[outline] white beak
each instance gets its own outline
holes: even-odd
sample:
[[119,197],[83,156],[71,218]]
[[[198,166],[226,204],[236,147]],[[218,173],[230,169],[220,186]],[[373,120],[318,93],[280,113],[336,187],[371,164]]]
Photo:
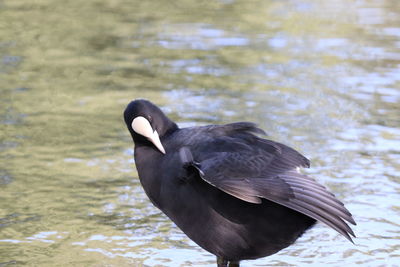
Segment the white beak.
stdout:
[[153,131],[149,121],[145,118],[141,116],[138,116],[133,120],[131,125],[133,130],[137,133],[145,137],[150,141],[156,146],[158,150],[164,154],[166,153],[164,148],[160,141],[159,136],[156,130]]

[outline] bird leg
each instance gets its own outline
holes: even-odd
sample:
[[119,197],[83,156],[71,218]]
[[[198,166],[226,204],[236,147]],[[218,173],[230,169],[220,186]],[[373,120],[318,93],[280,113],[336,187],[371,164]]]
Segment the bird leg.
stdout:
[[228,267],[240,267],[240,265],[239,261],[230,261]]
[[230,261],[223,259],[225,258],[219,257],[217,255],[217,267],[241,267],[238,265],[240,265],[239,261]]
[[217,267],[227,267],[228,261],[222,258],[223,257],[218,257],[217,255]]

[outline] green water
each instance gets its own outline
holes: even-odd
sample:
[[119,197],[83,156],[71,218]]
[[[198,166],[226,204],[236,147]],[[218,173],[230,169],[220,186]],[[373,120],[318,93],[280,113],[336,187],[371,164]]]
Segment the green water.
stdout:
[[334,191],[353,213],[358,225],[354,229],[358,237],[354,246],[328,227],[319,225],[307,233],[292,246],[268,258],[243,262],[242,266],[355,266],[399,266],[400,256],[400,4],[397,0],[375,1],[310,1],[225,0],[217,1],[156,1],[118,0],[106,1],[4,0],[0,5],[0,266],[214,266],[215,258],[198,247],[148,201],[140,186],[132,157],[133,145],[123,122],[122,111],[132,98],[147,98],[161,106],[168,115],[182,126],[187,126],[248,120],[256,122],[269,133],[269,137],[297,148],[312,161],[312,168],[306,171]]

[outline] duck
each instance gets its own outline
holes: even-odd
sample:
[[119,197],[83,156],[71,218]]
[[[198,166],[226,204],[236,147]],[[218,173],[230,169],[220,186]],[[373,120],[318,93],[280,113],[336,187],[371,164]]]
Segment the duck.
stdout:
[[220,125],[210,125],[181,128],[173,121],[157,106],[148,100],[142,99],[135,99],[128,104],[124,112],[124,119],[134,144],[134,159],[140,182],[149,200],[180,228],[187,236],[202,248],[216,256],[217,267],[239,267],[240,261],[256,259],[272,255],[291,245],[317,222],[321,222],[333,229],[351,242],[355,235],[349,224],[356,225],[352,215],[340,200],[324,186],[311,177],[301,173],[298,169],[310,167],[310,161],[296,150],[284,144],[263,138],[266,133],[253,122],[237,122]]

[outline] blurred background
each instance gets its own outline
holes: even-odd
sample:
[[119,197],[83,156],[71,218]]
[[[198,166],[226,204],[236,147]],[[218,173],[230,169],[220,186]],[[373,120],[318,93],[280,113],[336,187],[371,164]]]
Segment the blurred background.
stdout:
[[0,7],[0,266],[214,266],[215,258],[190,241],[168,218],[150,204],[139,183],[133,159],[133,144],[122,118],[123,109],[133,98],[147,98],[156,103],[181,127],[253,120],[269,133],[269,138],[295,147],[312,161],[312,169],[304,170],[335,192],[353,214],[358,224],[354,229],[358,237],[354,245],[321,223],[307,233],[292,246],[271,257],[243,262],[244,266],[399,266],[400,258],[400,2],[395,0],[250,0],[179,0],[175,1],[109,0],[64,1],[48,0],[2,0]]

